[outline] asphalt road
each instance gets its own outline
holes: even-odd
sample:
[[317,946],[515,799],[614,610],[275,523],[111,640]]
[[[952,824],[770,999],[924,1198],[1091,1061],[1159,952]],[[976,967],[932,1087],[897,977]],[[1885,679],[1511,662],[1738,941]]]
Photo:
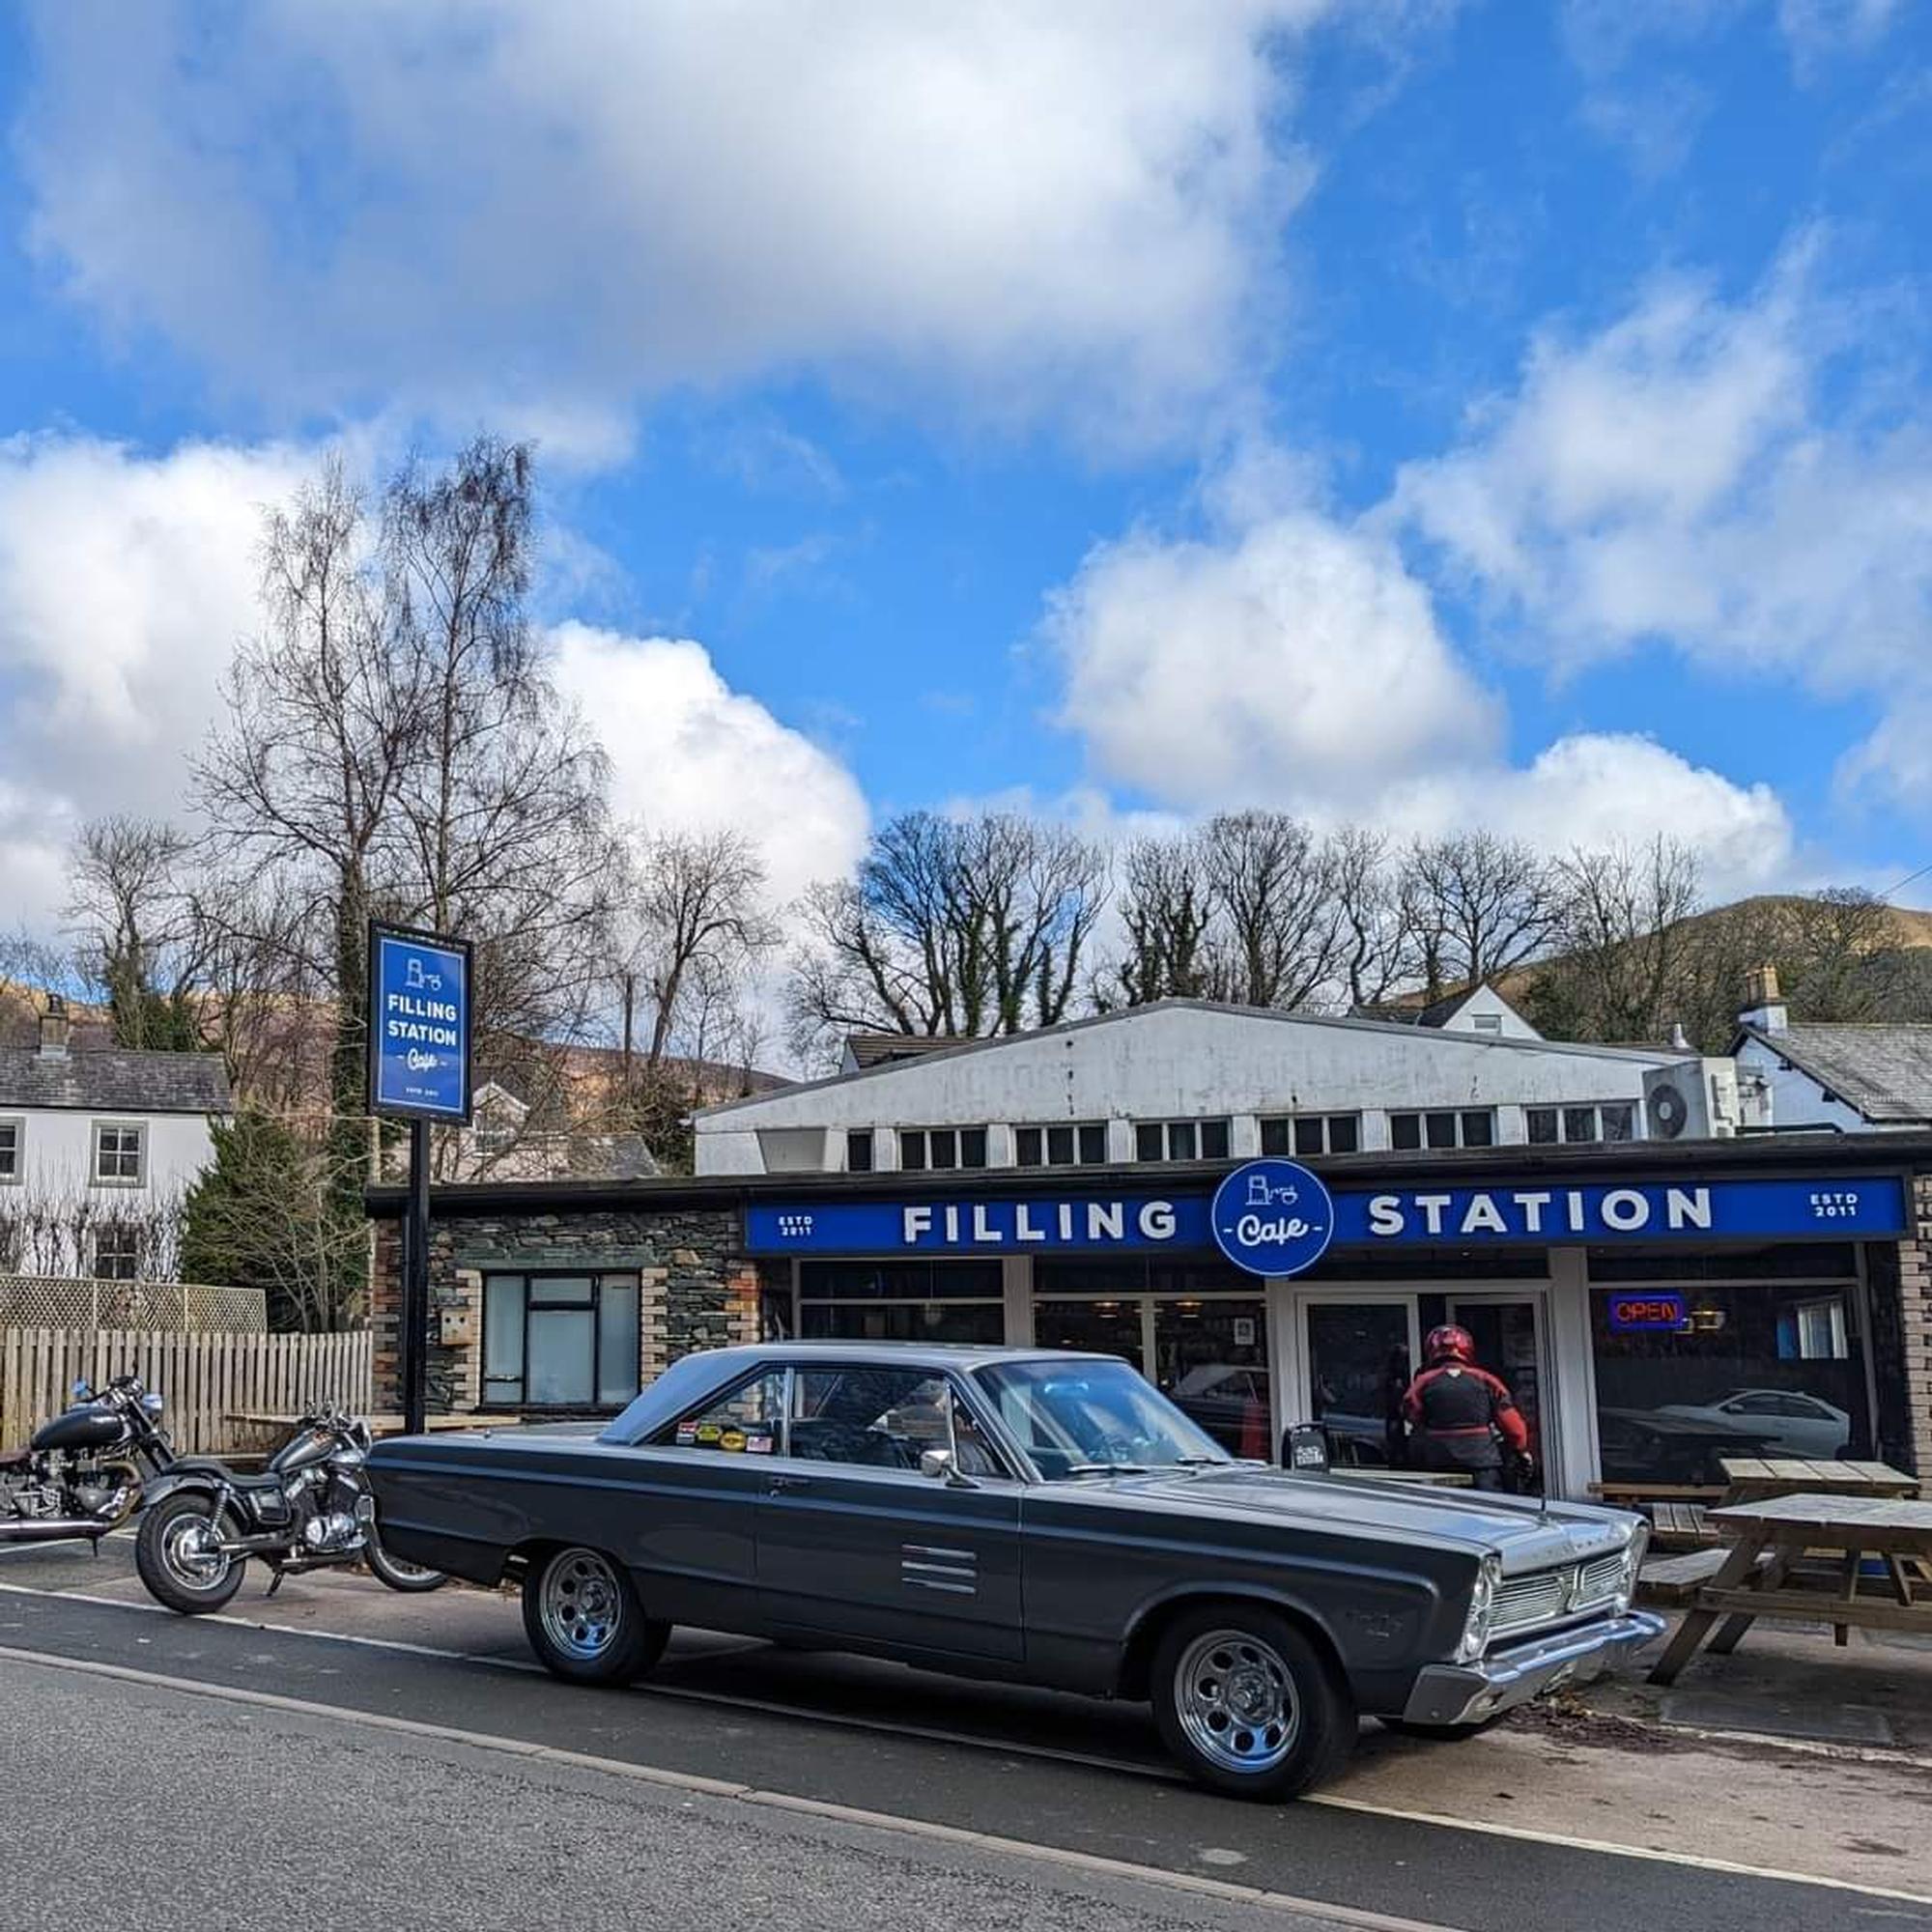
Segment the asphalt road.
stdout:
[[[1142,1712],[718,1639],[680,1640],[660,1676],[629,1692],[579,1691],[526,1667],[501,1605],[462,1592],[423,1600],[422,1627],[450,1632],[451,1656],[331,1632],[320,1583],[267,1604],[244,1593],[235,1621],[183,1620],[129,1603],[77,1601],[126,1588],[126,1555],[111,1545],[97,1566],[73,1554],[12,1552],[0,1566],[0,1794],[31,1831],[17,1835],[0,1923],[35,1927],[102,1885],[116,1888],[104,1923],[131,1923],[144,1883],[157,1880],[171,1918],[146,1909],[147,1924],[329,1923],[507,1923],[522,1908],[586,1922],[894,1926],[1317,1924],[1360,1913],[1458,1932],[1606,1932],[1669,1921],[1710,1932],[1802,1932],[1932,1924],[1932,1908],[1900,1897],[1476,1832],[1372,1810],[1239,1805],[1177,1780],[1160,1758]],[[128,1802],[65,1822],[72,1792],[126,1792]],[[310,1920],[284,1911],[318,1884],[327,1902]],[[123,1753],[131,1735],[163,1776],[151,1781]],[[1928,1889],[1916,1863],[1892,1872],[1898,1889]],[[333,1578],[339,1605],[360,1592],[377,1586]],[[319,1614],[298,1632],[253,1625]]]

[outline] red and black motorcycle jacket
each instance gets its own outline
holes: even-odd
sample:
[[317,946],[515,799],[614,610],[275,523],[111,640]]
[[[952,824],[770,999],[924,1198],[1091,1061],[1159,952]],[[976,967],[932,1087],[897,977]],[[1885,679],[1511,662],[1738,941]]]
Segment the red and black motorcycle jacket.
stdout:
[[1483,1369],[1451,1360],[1427,1368],[1410,1382],[1403,1409],[1424,1447],[1449,1465],[1474,1469],[1501,1467],[1504,1448],[1517,1455],[1528,1451],[1528,1431],[1506,1384]]

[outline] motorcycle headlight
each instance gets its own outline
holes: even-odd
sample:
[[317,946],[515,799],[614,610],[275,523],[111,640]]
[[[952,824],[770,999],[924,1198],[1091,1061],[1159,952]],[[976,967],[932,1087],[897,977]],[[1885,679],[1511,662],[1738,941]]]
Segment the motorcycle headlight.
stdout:
[[1472,1662],[1481,1657],[1488,1643],[1502,1571],[1501,1558],[1494,1553],[1485,1554],[1480,1564],[1463,1634],[1455,1655],[1458,1662]]
[[164,1406],[163,1399],[158,1392],[147,1392],[140,1397],[140,1408],[150,1421],[157,1421],[163,1412]]

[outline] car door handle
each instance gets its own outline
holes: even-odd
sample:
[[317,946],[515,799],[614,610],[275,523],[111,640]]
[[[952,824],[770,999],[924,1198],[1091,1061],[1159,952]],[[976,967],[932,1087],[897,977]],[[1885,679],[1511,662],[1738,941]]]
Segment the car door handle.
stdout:
[[773,1474],[769,1479],[768,1493],[773,1493],[809,1487],[811,1479],[803,1475]]

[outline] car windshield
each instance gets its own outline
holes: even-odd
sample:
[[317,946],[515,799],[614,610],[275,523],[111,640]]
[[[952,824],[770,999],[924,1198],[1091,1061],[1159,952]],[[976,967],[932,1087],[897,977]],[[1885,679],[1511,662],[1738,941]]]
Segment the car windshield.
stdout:
[[976,1373],[980,1384],[995,1402],[1005,1424],[1047,1481],[1066,1480],[1097,1473],[1226,1463],[1232,1460],[1201,1430],[1123,1362],[1075,1358],[1063,1363],[1035,1360],[984,1368]]

